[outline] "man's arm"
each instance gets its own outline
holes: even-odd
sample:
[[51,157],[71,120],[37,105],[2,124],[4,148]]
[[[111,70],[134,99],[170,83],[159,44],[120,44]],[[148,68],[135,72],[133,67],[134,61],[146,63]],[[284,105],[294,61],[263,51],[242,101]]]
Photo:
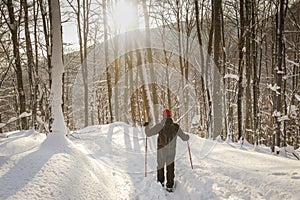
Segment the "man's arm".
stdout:
[[159,123],[157,124],[151,128],[149,126],[145,126],[145,132],[147,136],[148,137],[158,134],[161,129],[162,129],[162,125]]
[[188,134],[185,134],[179,126],[178,124],[174,124],[175,126],[176,132],[177,130],[177,135],[184,141],[188,141],[190,137],[189,136]]

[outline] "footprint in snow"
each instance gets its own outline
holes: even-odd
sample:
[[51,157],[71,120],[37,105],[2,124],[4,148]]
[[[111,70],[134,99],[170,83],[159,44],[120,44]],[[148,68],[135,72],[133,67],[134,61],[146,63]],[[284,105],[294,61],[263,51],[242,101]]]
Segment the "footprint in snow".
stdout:
[[288,175],[288,173],[282,172],[276,172],[272,173],[272,175],[277,176],[283,176]]

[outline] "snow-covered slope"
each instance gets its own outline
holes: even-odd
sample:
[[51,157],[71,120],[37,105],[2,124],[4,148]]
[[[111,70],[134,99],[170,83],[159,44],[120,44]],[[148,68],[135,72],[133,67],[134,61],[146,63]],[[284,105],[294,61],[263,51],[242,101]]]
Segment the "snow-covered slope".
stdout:
[[300,199],[300,161],[267,154],[260,149],[261,152],[253,151],[251,146],[242,146],[227,142],[227,143],[201,139],[191,134],[190,144],[194,170],[191,169],[187,148],[187,143],[178,139],[175,165],[176,173],[176,190],[172,193],[166,192],[156,181],[156,136],[148,138],[147,167],[147,177],[145,177],[145,136],[142,129],[138,127],[131,127],[123,123],[115,123],[110,125],[89,127],[75,132],[67,138],[54,134],[47,137],[32,131],[14,132],[9,137],[0,139],[0,199],[146,199],[258,199]]

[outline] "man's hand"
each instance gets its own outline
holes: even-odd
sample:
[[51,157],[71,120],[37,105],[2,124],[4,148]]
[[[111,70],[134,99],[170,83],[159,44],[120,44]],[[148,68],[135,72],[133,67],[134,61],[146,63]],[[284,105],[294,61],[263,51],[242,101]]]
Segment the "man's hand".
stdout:
[[182,139],[184,141],[188,141],[190,138],[191,137],[187,134],[185,134]]

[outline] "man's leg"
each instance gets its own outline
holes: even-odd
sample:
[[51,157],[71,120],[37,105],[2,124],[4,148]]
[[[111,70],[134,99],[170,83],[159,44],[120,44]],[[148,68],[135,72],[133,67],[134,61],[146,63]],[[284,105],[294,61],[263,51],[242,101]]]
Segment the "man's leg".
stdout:
[[173,162],[167,165],[167,188],[172,188],[174,185],[174,176],[175,178],[174,169],[174,162]]
[[157,181],[161,183],[162,185],[163,187],[164,185],[165,178],[164,175],[164,166],[165,162],[163,154],[162,149],[161,149],[157,151]]
[[167,188],[172,188],[174,185],[174,179],[175,175],[174,170],[175,166],[174,162],[175,156],[175,150],[174,152],[170,152],[169,157],[168,155],[167,166]]

